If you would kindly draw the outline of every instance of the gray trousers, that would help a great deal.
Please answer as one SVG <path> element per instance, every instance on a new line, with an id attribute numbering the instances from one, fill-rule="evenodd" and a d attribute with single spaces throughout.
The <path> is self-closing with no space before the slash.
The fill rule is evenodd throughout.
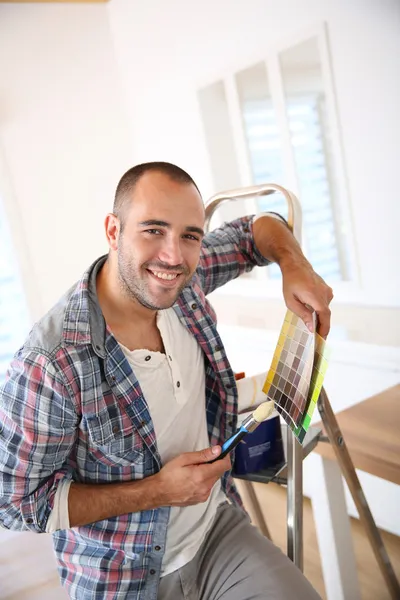
<path id="1" fill-rule="evenodd" d="M 259 533 L 244 512 L 230 504 L 225 503 L 218 508 L 213 526 L 193 560 L 182 568 L 160 579 L 158 600 L 321 600 L 318 594 L 297 567 L 269 540 Z"/>

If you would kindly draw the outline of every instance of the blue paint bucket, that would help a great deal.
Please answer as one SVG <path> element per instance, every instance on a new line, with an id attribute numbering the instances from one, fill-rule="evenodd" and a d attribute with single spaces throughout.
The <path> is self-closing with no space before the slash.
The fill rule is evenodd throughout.
<path id="1" fill-rule="evenodd" d="M 274 412 L 268 419 L 260 424 L 254 432 L 250 433 L 239 443 L 235 449 L 235 458 L 233 468 L 233 475 L 244 475 L 256 472 L 279 465 L 285 460 L 279 413 Z M 239 424 L 249 413 L 243 415 L 239 415 Z"/>

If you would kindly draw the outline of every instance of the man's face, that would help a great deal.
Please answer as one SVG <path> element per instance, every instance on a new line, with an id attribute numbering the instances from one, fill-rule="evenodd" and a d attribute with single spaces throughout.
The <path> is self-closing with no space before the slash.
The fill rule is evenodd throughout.
<path id="1" fill-rule="evenodd" d="M 198 265 L 205 218 L 204 207 L 199 194 L 194 185 L 175 182 L 163 173 L 149 172 L 142 176 L 132 194 L 132 201 L 127 209 L 123 229 L 118 238 L 117 258 L 118 264 L 118 275 L 125 292 L 144 306 L 153 310 L 165 309 L 173 305 L 181 291 L 191 278 Z"/>

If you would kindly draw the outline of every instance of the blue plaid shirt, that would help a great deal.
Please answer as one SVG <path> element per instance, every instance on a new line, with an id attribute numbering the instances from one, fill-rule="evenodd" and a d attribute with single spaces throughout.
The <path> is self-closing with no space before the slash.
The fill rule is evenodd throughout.
<path id="1" fill-rule="evenodd" d="M 0 524 L 9 529 L 45 532 L 58 484 L 65 479 L 89 484 L 138 480 L 155 474 L 161 467 L 152 419 L 138 382 L 116 340 L 106 326 L 96 295 L 96 275 L 106 259 L 102 257 L 91 266 L 81 279 L 40 322 L 35 325 L 23 347 L 16 353 L 0 392 Z M 81 600 L 134 598 L 140 600 L 156 600 L 169 517 L 169 506 L 102 520 L 86 526 L 60 530 L 52 535 L 61 579 L 71 598 Z M 224 225 L 205 236 L 197 271 L 174 305 L 178 317 L 200 345 L 204 353 L 206 380 L 206 412 L 210 444 L 221 444 L 235 431 L 237 419 L 237 393 L 234 376 L 217 330 L 215 313 L 206 298 L 207 294 L 255 266 L 269 264 L 255 247 L 251 229 L 251 216 Z M 241 505 L 231 474 L 227 472 L 222 480 L 223 489 L 231 501 Z"/>

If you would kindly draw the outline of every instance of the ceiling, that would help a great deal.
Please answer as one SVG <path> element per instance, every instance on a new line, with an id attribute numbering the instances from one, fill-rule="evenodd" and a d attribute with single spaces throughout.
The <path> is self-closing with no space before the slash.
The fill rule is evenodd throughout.
<path id="1" fill-rule="evenodd" d="M 6 4 L 15 3 L 70 3 L 80 3 L 84 4 L 91 3 L 104 3 L 109 1 L 107 0 L 0 0 L 0 3 L 8 3 Z"/>

